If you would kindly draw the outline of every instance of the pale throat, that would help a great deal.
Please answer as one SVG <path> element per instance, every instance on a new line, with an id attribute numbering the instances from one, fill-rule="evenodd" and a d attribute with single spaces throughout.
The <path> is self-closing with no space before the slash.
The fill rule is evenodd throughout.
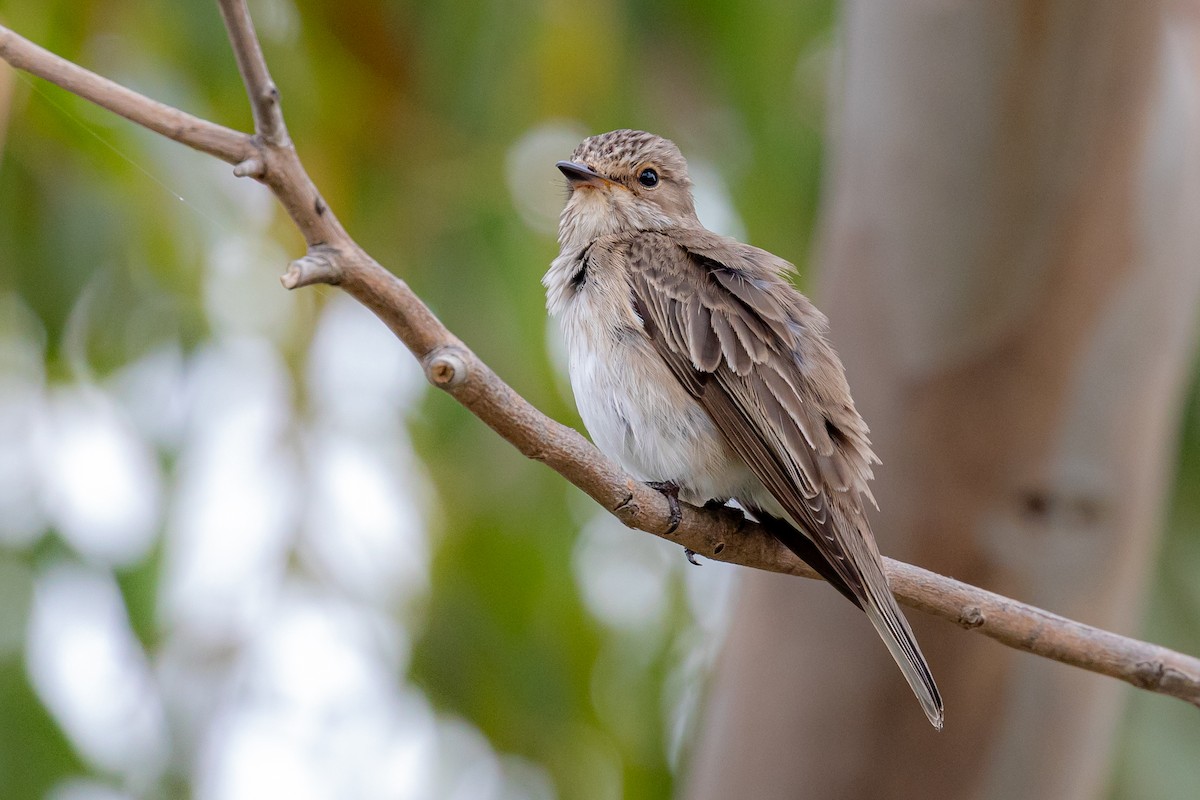
<path id="1" fill-rule="evenodd" d="M 563 253 L 582 250 L 597 239 L 612 234 L 642 230 L 659 230 L 673 226 L 673 221 L 661 210 L 647 203 L 636 203 L 631 196 L 624 196 L 621 189 L 610 190 L 587 187 L 580 187 L 573 190 L 560 219 L 558 239 Z"/>
<path id="2" fill-rule="evenodd" d="M 609 200 L 608 193 L 587 187 L 574 189 L 560 218 L 559 233 L 559 240 L 563 253 L 581 250 L 600 237 L 620 232 L 625 228 L 622 218 Z"/>

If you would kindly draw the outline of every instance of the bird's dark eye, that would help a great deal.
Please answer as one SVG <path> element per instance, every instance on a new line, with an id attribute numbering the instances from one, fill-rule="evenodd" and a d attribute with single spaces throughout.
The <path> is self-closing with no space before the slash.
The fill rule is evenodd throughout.
<path id="1" fill-rule="evenodd" d="M 638 176 L 638 180 L 640 184 L 648 188 L 654 188 L 659 182 L 659 175 L 653 168 L 648 168 L 641 171 Z"/>

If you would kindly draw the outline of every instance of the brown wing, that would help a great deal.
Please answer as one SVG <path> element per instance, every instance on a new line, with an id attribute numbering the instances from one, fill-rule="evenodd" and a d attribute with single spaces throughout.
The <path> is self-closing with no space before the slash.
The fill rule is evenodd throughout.
<path id="1" fill-rule="evenodd" d="M 874 459 L 867 437 L 867 428 L 853 406 L 841 363 L 825 339 L 827 320 L 781 277 L 790 266 L 765 252 L 704 231 L 673 230 L 668 233 L 638 233 L 628 243 L 628 272 L 634 306 L 653 345 L 677 378 L 705 408 L 729 444 L 797 524 L 838 580 L 832 583 L 864 609 L 906 677 L 934 726 L 942 728 L 942 702 L 925 660 L 887 585 L 880 557 L 861 506 Z M 803 559 L 807 550 L 779 537 Z"/>
<path id="2" fill-rule="evenodd" d="M 702 404 L 730 444 L 804 532 L 858 598 L 866 599 L 863 568 L 878 561 L 862 522 L 860 492 L 865 492 L 873 457 L 866 439 L 866 428 L 852 406 L 839 363 L 824 339 L 824 317 L 776 273 L 770 255 L 727 240 L 705 241 L 706 232 L 689 233 L 689 239 L 653 233 L 639 234 L 629 242 L 629 275 L 636 308 L 655 347 L 677 377 Z"/>

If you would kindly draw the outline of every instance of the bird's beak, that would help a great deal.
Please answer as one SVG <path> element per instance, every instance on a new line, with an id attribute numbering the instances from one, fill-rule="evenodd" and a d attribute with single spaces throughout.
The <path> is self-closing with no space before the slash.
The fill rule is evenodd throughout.
<path id="1" fill-rule="evenodd" d="M 570 161 L 560 161 L 555 165 L 564 174 L 572 188 L 583 185 L 600 186 L 608 181 L 586 165 Z"/>

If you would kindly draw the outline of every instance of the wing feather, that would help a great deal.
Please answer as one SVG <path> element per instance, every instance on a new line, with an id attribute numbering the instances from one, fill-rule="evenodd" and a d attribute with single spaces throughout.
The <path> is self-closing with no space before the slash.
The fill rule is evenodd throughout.
<path id="1" fill-rule="evenodd" d="M 860 449 L 838 450 L 828 434 L 819 409 L 827 400 L 817 382 L 828 377 L 810 372 L 821 364 L 806 364 L 793 330 L 807 327 L 801 321 L 805 306 L 786 307 L 790 298 L 799 296 L 774 274 L 749 275 L 724 267 L 710 257 L 697 257 L 665 235 L 644 233 L 632 238 L 629 249 L 631 291 L 638 307 L 648 309 L 654 331 L 669 331 L 671 335 L 651 335 L 655 347 L 684 385 L 699 388 L 695 394 L 735 450 L 837 570 L 842 580 L 863 593 L 862 561 L 874 561 L 863 549 L 862 535 L 856 528 L 847 534 L 837 506 L 859 507 L 854 477 L 856 462 L 867 463 Z M 759 345 L 743 346 L 743 336 L 757 338 Z M 712 380 L 695 381 L 695 371 L 707 374 Z M 809 353 L 809 361 L 819 362 L 822 352 Z"/>
<path id="2" fill-rule="evenodd" d="M 726 364 L 738 375 L 744 376 L 749 373 L 753 364 L 750 353 L 742 345 L 738 338 L 736 333 L 729 320 L 729 315 L 720 311 L 711 315 L 711 326 L 720 344 L 720 348 Z"/>
<path id="3" fill-rule="evenodd" d="M 682 311 L 678 316 L 685 321 L 688 334 L 686 341 L 689 345 L 693 363 L 697 369 L 706 372 L 713 372 L 719 366 L 721 358 L 721 344 L 713 333 L 711 310 L 696 297 L 690 297 L 682 307 Z"/>
<path id="4" fill-rule="evenodd" d="M 765 281 L 749 277 L 744 272 L 719 264 L 712 272 L 718 283 L 731 294 L 747 306 L 755 310 L 759 316 L 772 321 L 786 323 L 789 318 L 788 313 L 776 297 L 772 296 L 769 286 Z"/>
<path id="5" fill-rule="evenodd" d="M 741 346 L 755 363 L 760 363 L 767 359 L 771 353 L 770 336 L 764 332 L 754 330 L 749 320 L 753 317 L 742 313 L 726 314 L 726 320 L 736 335 Z"/>

